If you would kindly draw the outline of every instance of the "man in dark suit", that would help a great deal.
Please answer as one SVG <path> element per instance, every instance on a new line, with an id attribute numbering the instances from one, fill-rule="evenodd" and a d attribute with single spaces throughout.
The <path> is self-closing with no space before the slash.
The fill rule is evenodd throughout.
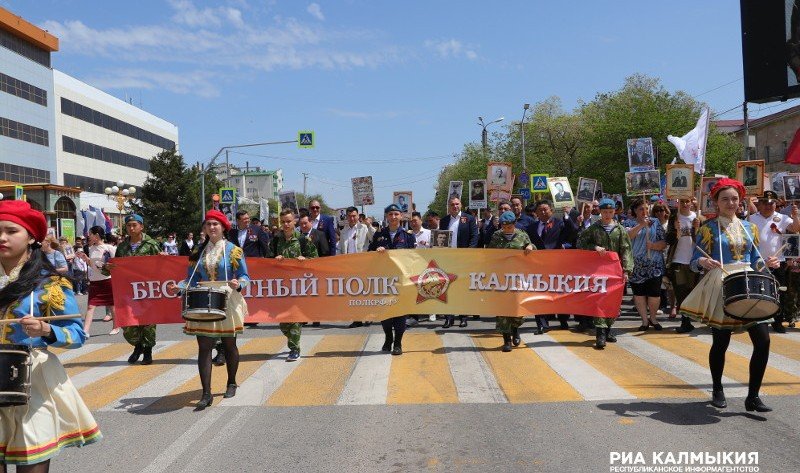
<path id="1" fill-rule="evenodd" d="M 439 225 L 439 230 L 451 230 L 453 237 L 451 241 L 451 247 L 458 248 L 476 248 L 479 240 L 479 233 L 476 218 L 470 214 L 461 211 L 461 200 L 457 197 L 451 197 L 448 202 L 448 214 L 441 219 Z M 446 315 L 446 319 L 443 328 L 448 328 L 454 324 L 454 315 Z M 460 327 L 467 327 L 466 316 L 460 315 Z"/>
<path id="2" fill-rule="evenodd" d="M 800 185 L 798 185 L 798 180 L 793 176 L 784 176 L 784 188 L 785 196 L 786 200 L 800 200 Z"/>
<path id="3" fill-rule="evenodd" d="M 308 213 L 304 212 L 304 209 L 300 209 L 300 214 L 299 225 L 300 233 L 316 246 L 317 251 L 320 257 L 325 257 L 330 256 L 330 251 L 327 239 L 326 234 L 320 230 L 313 228 L 310 218 L 310 212 Z"/>
<path id="4" fill-rule="evenodd" d="M 326 256 L 334 256 L 336 253 L 336 224 L 332 216 L 324 215 L 320 214 L 321 205 L 319 201 L 315 199 L 309 203 L 309 219 L 313 228 L 322 231 L 326 236 L 328 252 L 324 253 L 319 253 L 319 257 Z"/>
<path id="5" fill-rule="evenodd" d="M 237 227 L 231 229 L 228 233 L 228 240 L 241 248 L 245 257 L 269 257 L 269 245 L 270 235 L 262 229 L 261 225 L 251 225 L 251 220 L 247 211 L 241 210 L 236 213 L 236 219 Z"/>
<path id="6" fill-rule="evenodd" d="M 594 196 L 594 192 L 592 191 L 590 182 L 584 182 L 578 193 L 578 200 L 583 201 L 589 202 L 593 200 Z"/>
<path id="7" fill-rule="evenodd" d="M 529 235 L 532 242 L 538 250 L 563 249 L 570 236 L 572 230 L 572 226 L 566 226 L 563 219 L 554 217 L 551 203 L 545 199 L 535 202 L 534 209 L 538 219 L 530 227 Z M 547 316 L 536 316 L 537 330 L 537 334 L 541 334 L 549 330 L 549 324 L 547 320 Z M 569 315 L 558 315 L 562 328 L 568 328 L 567 323 Z"/>
<path id="8" fill-rule="evenodd" d="M 648 153 L 644 141 L 636 141 L 635 146 L 631 153 L 630 162 L 632 166 L 649 166 L 653 164 L 652 154 Z"/>

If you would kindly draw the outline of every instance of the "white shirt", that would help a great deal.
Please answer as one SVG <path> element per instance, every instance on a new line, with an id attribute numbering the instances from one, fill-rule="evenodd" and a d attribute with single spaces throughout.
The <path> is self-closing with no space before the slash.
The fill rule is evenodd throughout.
<path id="1" fill-rule="evenodd" d="M 691 211 L 688 216 L 678 213 L 678 219 L 681 229 L 679 233 L 675 251 L 673 257 L 673 262 L 681 264 L 690 264 L 694 249 L 694 241 L 691 236 L 692 223 L 696 217 L 696 213 Z"/>
<path id="2" fill-rule="evenodd" d="M 245 228 L 239 230 L 238 237 L 239 246 L 242 247 L 244 246 L 246 241 L 248 230 L 249 229 Z"/>
<path id="3" fill-rule="evenodd" d="M 102 266 L 111 258 L 113 258 L 115 254 L 115 249 L 112 245 L 101 243 L 101 244 L 89 246 L 89 252 L 88 256 L 92 263 L 89 267 L 89 277 L 90 281 L 97 281 L 109 279 L 111 276 L 104 275 L 101 271 Z"/>
<path id="4" fill-rule="evenodd" d="M 313 229 L 317 229 L 318 225 L 319 224 L 321 215 L 318 215 L 317 217 L 312 220 L 311 221 L 312 227 Z"/>
<path id="5" fill-rule="evenodd" d="M 794 221 L 788 216 L 776 212 L 768 217 L 764 217 L 760 212 L 747 217 L 749 221 L 756 225 L 759 231 L 759 244 L 758 249 L 764 259 L 773 255 L 781 248 L 781 234 L 785 234 L 787 229 Z M 780 261 L 786 261 L 782 253 L 775 256 Z M 780 233 L 773 230 L 773 225 L 777 229 Z"/>
<path id="6" fill-rule="evenodd" d="M 431 231 L 422 227 L 418 233 L 412 233 L 415 237 L 416 243 L 416 248 L 430 248 Z"/>
<path id="7" fill-rule="evenodd" d="M 341 233 L 340 238 L 345 241 L 345 253 L 347 254 L 356 253 L 356 227 L 355 225 L 351 227 L 346 224 Z"/>
<path id="8" fill-rule="evenodd" d="M 194 241 L 192 240 L 185 240 L 185 242 L 189 250 L 193 249 L 194 243 Z"/>
<path id="9" fill-rule="evenodd" d="M 451 235 L 450 247 L 457 248 L 457 236 L 458 226 L 460 222 L 461 211 L 455 217 L 451 215 L 451 217 L 448 228 L 452 232 Z"/>

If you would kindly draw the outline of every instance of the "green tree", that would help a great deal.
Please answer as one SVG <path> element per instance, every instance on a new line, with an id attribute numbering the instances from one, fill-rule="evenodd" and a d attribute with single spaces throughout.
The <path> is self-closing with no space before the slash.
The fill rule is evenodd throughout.
<path id="1" fill-rule="evenodd" d="M 204 214 L 200 200 L 200 171 L 195 167 L 187 167 L 181 155 L 172 150 L 164 150 L 150 161 L 150 171 L 137 200 L 132 203 L 132 208 L 143 216 L 147 233 L 154 236 L 175 232 L 180 236 L 191 231 L 197 233 Z M 206 205 L 210 207 L 212 194 L 216 193 L 222 184 L 212 173 L 205 173 Z"/>

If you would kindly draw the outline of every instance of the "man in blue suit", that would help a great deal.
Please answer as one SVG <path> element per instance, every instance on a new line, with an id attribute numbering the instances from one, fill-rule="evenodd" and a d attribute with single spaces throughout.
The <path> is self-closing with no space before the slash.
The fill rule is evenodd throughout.
<path id="1" fill-rule="evenodd" d="M 451 240 L 451 247 L 458 248 L 476 248 L 479 240 L 479 233 L 476 218 L 470 214 L 461 211 L 461 200 L 457 197 L 451 197 L 448 202 L 448 214 L 441 219 L 439 225 L 439 230 L 451 230 L 453 237 Z M 454 324 L 454 315 L 447 315 L 443 328 L 448 328 Z M 461 314 L 459 327 L 466 327 L 467 323 L 466 316 Z"/>
<path id="2" fill-rule="evenodd" d="M 532 242 L 538 250 L 563 249 L 570 236 L 572 230 L 572 226 L 566 226 L 563 219 L 554 217 L 551 203 L 547 200 L 539 200 L 534 205 L 534 210 L 537 218 L 529 228 L 529 235 Z M 536 316 L 537 332 L 539 334 L 546 332 L 550 329 L 546 316 Z M 568 328 L 567 322 L 569 315 L 562 314 L 558 316 L 562 328 Z"/>
<path id="3" fill-rule="evenodd" d="M 320 215 L 321 203 L 316 199 L 309 202 L 309 218 L 314 229 L 322 231 L 326 236 L 328 243 L 329 254 L 325 255 L 319 255 L 320 257 L 325 256 L 332 256 L 336 255 L 336 229 L 334 219 L 332 216 L 324 215 Z"/>

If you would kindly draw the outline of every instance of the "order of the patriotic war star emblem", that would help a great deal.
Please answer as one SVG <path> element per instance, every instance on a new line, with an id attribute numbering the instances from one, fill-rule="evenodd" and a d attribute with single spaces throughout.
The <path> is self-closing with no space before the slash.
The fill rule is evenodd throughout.
<path id="1" fill-rule="evenodd" d="M 457 278 L 457 274 L 450 274 L 439 267 L 435 260 L 431 260 L 426 269 L 421 272 L 418 276 L 414 276 L 409 279 L 416 285 L 418 294 L 416 302 L 417 304 L 429 299 L 437 299 L 443 302 L 447 302 L 447 296 L 446 292 L 451 282 Z"/>

